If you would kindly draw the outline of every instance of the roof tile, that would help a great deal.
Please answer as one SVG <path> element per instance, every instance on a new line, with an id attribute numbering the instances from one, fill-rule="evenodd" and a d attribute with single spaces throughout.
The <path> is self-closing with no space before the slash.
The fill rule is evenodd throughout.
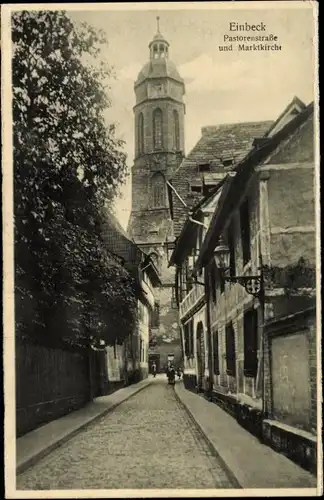
<path id="1" fill-rule="evenodd" d="M 189 188 L 191 182 L 206 179 L 210 185 L 211 174 L 221 174 L 225 175 L 230 169 L 221 162 L 226 159 L 233 159 L 233 164 L 237 163 L 244 158 L 247 153 L 252 149 L 254 138 L 263 137 L 273 123 L 272 121 L 265 121 L 261 122 L 254 122 L 230 124 L 226 124 L 215 126 L 202 127 L 202 135 L 200 139 L 188 155 L 182 162 L 176 171 L 172 179 L 172 184 L 188 207 L 187 209 L 183 206 L 177 196 L 173 196 L 174 214 L 174 232 L 176 237 L 179 234 L 184 223 L 189 209 L 201 199 L 202 195 L 190 193 Z M 197 166 L 210 163 L 210 172 L 199 174 Z"/>

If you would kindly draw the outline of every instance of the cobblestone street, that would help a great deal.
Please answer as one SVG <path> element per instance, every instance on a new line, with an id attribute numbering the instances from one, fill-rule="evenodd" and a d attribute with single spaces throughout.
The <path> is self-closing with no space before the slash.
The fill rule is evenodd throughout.
<path id="1" fill-rule="evenodd" d="M 158 376 L 152 384 L 119 406 L 112 412 L 96 421 L 59 448 L 17 477 L 17 490 L 32 489 L 41 490 L 56 489 L 115 489 L 142 488 L 146 489 L 157 488 L 230 488 L 237 487 L 232 481 L 219 459 L 212 454 L 201 432 L 178 401 L 174 392 L 174 388 L 167 385 L 166 376 Z"/>

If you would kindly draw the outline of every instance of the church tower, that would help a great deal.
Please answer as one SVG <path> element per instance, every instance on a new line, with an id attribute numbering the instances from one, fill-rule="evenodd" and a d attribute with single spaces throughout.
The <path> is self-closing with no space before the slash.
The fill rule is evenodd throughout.
<path id="1" fill-rule="evenodd" d="M 168 259 L 166 242 L 174 240 L 172 223 L 168 199 L 168 189 L 166 181 L 171 178 L 174 171 L 179 165 L 184 156 L 184 125 L 185 105 L 183 101 L 185 90 L 184 82 L 178 72 L 176 67 L 169 57 L 169 42 L 160 34 L 158 19 L 157 33 L 149 44 L 149 60 L 140 71 L 134 85 L 136 102 L 134 107 L 135 143 L 135 154 L 132 172 L 132 209 L 128 229 L 129 234 L 142 250 L 153 257 L 160 274 L 162 286 L 156 294 L 158 301 L 159 323 L 152 333 L 158 336 L 179 337 L 178 312 L 172 306 L 172 287 L 174 283 L 174 269 L 168 267 Z"/>

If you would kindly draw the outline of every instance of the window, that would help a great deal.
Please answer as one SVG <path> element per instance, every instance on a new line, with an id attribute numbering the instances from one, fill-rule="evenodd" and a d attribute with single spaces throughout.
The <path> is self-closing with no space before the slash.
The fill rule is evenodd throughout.
<path id="1" fill-rule="evenodd" d="M 140 113 L 138 119 L 138 153 L 141 154 L 143 153 L 144 149 L 144 120 L 143 115 L 144 114 Z"/>
<path id="2" fill-rule="evenodd" d="M 232 322 L 230 322 L 226 327 L 226 356 L 227 374 L 230 375 L 235 376 L 236 372 L 236 365 L 235 342 L 235 334 Z"/>
<path id="3" fill-rule="evenodd" d="M 202 191 L 202 186 L 191 186 L 190 189 L 192 193 L 201 193 Z"/>
<path id="4" fill-rule="evenodd" d="M 153 129 L 154 145 L 154 149 L 157 150 L 161 150 L 163 145 L 162 136 L 162 112 L 159 108 L 154 111 L 153 116 Z"/>
<path id="5" fill-rule="evenodd" d="M 234 163 L 234 159 L 232 158 L 226 158 L 228 159 L 223 159 L 222 162 L 224 167 L 229 167 L 233 165 Z"/>
<path id="6" fill-rule="evenodd" d="M 177 111 L 175 109 L 173 112 L 173 116 L 174 134 L 174 147 L 176 151 L 179 151 L 180 149 L 180 138 L 179 119 L 179 115 Z"/>
<path id="7" fill-rule="evenodd" d="M 154 328 L 158 328 L 160 324 L 160 307 L 158 302 L 155 302 L 154 308 L 152 312 L 151 321 L 151 327 Z"/>
<path id="8" fill-rule="evenodd" d="M 240 216 L 241 234 L 242 246 L 243 260 L 243 264 L 246 265 L 250 261 L 251 257 L 251 253 L 250 230 L 250 216 L 249 203 L 247 199 L 242 205 L 240 209 Z"/>
<path id="9" fill-rule="evenodd" d="M 219 348 L 218 335 L 218 331 L 217 331 L 213 333 L 213 365 L 214 373 L 215 375 L 219 375 L 220 372 L 219 367 Z"/>
<path id="10" fill-rule="evenodd" d="M 244 375 L 251 377 L 256 377 L 257 371 L 257 364 L 258 362 L 257 358 L 258 340 L 258 331 L 257 310 L 253 309 L 247 310 L 244 315 Z"/>
<path id="11" fill-rule="evenodd" d="M 189 264 L 190 263 L 189 258 L 190 257 L 187 257 L 186 262 L 186 280 L 187 294 L 192 288 L 192 284 L 193 280 L 192 273 L 192 269 Z"/>
<path id="12" fill-rule="evenodd" d="M 152 203 L 153 208 L 165 207 L 166 201 L 165 181 L 164 176 L 160 173 L 155 173 L 151 180 Z"/>
<path id="13" fill-rule="evenodd" d="M 183 327 L 184 335 L 184 347 L 185 355 L 188 359 L 189 355 L 189 330 L 188 328 L 189 326 L 187 322 Z"/>
<path id="14" fill-rule="evenodd" d="M 210 164 L 208 163 L 204 164 L 200 164 L 198 167 L 198 171 L 201 173 L 206 172 L 210 172 L 211 168 Z"/>
<path id="15" fill-rule="evenodd" d="M 228 243 L 230 254 L 230 276 L 235 276 L 236 272 L 235 251 L 235 236 L 234 225 L 234 221 L 232 220 L 228 230 Z"/>
<path id="16" fill-rule="evenodd" d="M 184 326 L 184 332 L 185 350 L 185 354 L 187 358 L 189 358 L 193 357 L 194 351 L 194 345 L 193 324 L 193 320 L 189 320 Z"/>

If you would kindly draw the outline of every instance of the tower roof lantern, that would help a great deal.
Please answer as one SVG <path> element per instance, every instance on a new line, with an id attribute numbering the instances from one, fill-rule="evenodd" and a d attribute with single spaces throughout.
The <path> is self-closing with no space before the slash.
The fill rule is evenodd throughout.
<path id="1" fill-rule="evenodd" d="M 185 83 L 179 74 L 175 65 L 169 58 L 169 43 L 160 32 L 159 23 L 159 15 L 157 18 L 157 31 L 149 45 L 150 53 L 150 59 L 142 68 L 138 75 L 137 79 L 135 83 L 135 87 L 141 84 L 144 80 L 158 78 L 156 79 L 165 78 L 170 78 L 182 84 Z"/>
<path id="2" fill-rule="evenodd" d="M 162 42 L 168 46 L 169 48 L 169 44 L 168 42 L 161 33 L 160 31 L 159 22 L 160 18 L 161 17 L 157 16 L 157 31 L 153 38 L 154 39 L 150 42 L 149 47 L 155 42 Z"/>
<path id="3" fill-rule="evenodd" d="M 155 34 L 152 41 L 150 42 L 149 47 L 155 42 L 163 42 L 165 44 L 169 47 L 170 45 L 168 41 L 166 40 L 162 34 L 158 32 L 158 33 Z"/>

